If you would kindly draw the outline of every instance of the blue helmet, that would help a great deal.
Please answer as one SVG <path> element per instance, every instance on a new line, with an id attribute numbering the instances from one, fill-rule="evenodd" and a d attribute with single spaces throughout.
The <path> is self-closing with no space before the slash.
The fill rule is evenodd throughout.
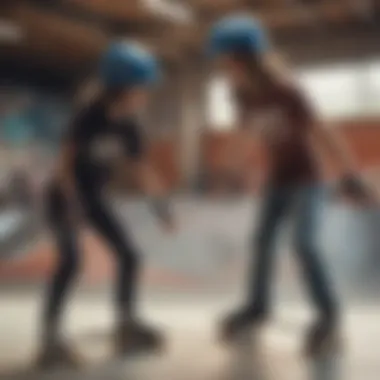
<path id="1" fill-rule="evenodd" d="M 269 49 L 269 41 L 265 31 L 259 21 L 253 17 L 245 16 L 230 16 L 216 23 L 211 29 L 209 36 L 208 47 L 207 47 L 209 55 L 213 57 L 223 54 L 234 53 L 249 53 L 260 54 Z"/>
<path id="2" fill-rule="evenodd" d="M 158 61 L 152 54 L 139 44 L 131 42 L 116 42 L 111 44 L 101 58 L 100 63 L 100 76 L 106 87 L 113 88 L 118 88 L 149 85 L 155 84 L 160 79 L 160 70 Z"/>

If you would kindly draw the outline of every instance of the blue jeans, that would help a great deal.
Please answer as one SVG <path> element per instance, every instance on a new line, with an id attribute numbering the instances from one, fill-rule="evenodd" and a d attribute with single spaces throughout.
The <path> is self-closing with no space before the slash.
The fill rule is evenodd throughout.
<path id="1" fill-rule="evenodd" d="M 265 315 L 269 313 L 270 291 L 272 276 L 274 252 L 274 244 L 278 231 L 284 220 L 291 213 L 295 218 L 294 241 L 295 252 L 301 265 L 309 293 L 314 304 L 323 316 L 334 316 L 337 311 L 337 306 L 321 256 L 315 243 L 315 239 L 318 225 L 318 215 L 321 205 L 322 189 L 318 186 L 299 186 L 286 188 L 269 188 L 264 199 L 257 232 L 255 236 L 254 247 L 255 252 L 249 285 L 249 304 L 257 313 Z"/>

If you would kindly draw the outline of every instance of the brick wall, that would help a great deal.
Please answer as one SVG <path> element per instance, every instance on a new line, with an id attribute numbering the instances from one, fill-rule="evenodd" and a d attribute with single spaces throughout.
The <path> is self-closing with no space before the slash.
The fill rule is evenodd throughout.
<path id="1" fill-rule="evenodd" d="M 248 173 L 254 169 L 258 169 L 265 170 L 265 154 L 258 148 L 259 146 L 252 136 L 248 133 L 240 131 L 223 133 L 211 132 L 204 133 L 201 142 L 201 164 L 205 172 L 211 174 L 229 170 L 242 170 L 243 174 Z M 341 122 L 338 131 L 344 138 L 347 142 L 360 165 L 364 170 L 376 166 L 380 166 L 380 120 L 355 120 L 357 121 Z M 163 175 L 170 187 L 178 187 L 180 179 L 180 168 L 177 160 L 178 154 L 178 148 L 174 139 L 169 139 L 161 141 L 155 142 L 152 146 L 150 155 L 152 162 Z M 259 168 L 255 167 L 257 161 L 262 165 Z"/>

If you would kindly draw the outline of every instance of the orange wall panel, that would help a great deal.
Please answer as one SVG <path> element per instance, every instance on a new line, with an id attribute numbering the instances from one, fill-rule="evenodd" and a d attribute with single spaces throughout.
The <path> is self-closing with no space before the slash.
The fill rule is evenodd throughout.
<path id="1" fill-rule="evenodd" d="M 265 172 L 265 153 L 255 139 L 250 134 L 243 131 L 234 131 L 221 133 L 215 132 L 204 133 L 201 142 L 201 160 L 202 172 L 211 174 L 238 171 L 247 173 L 254 171 Z M 380 165 L 380 121 L 351 121 L 340 124 L 337 130 L 347 143 L 360 166 L 364 170 Z M 163 176 L 168 186 L 174 188 L 180 186 L 180 166 L 178 158 L 178 146 L 174 138 L 152 142 L 150 150 L 150 159 L 152 163 Z"/>
<path id="2" fill-rule="evenodd" d="M 238 162 L 253 166 L 255 162 L 259 162 L 261 166 L 265 166 L 265 153 L 259 148 L 259 144 L 255 141 L 253 137 L 243 132 L 237 131 L 228 133 L 210 133 L 205 135 L 202 154 L 203 164 L 207 170 L 223 170 L 228 168 L 232 162 Z M 353 122 L 342 124 L 337 131 L 347 143 L 360 166 L 364 169 L 375 166 L 380 166 L 380 121 L 378 122 Z"/>
<path id="3" fill-rule="evenodd" d="M 169 139 L 165 140 L 156 141 L 152 143 L 150 148 L 149 155 L 150 161 L 155 168 L 163 177 L 168 187 L 175 187 L 179 184 L 180 178 L 180 171 L 179 164 L 177 158 L 177 148 L 175 142 Z"/>

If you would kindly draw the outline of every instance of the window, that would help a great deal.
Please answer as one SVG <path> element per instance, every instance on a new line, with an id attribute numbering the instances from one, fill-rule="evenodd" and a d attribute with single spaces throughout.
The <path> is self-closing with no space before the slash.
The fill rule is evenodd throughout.
<path id="1" fill-rule="evenodd" d="M 236 120 L 236 112 L 233 100 L 231 94 L 231 90 L 227 81 L 218 77 L 211 80 L 208 86 L 207 93 L 207 123 L 214 129 L 223 131 L 232 129 L 234 127 Z"/>
<path id="2" fill-rule="evenodd" d="M 367 110 L 369 114 L 374 115 L 380 115 L 380 62 L 373 62 L 368 65 L 367 75 L 367 82 L 369 87 L 368 106 Z"/>
<path id="3" fill-rule="evenodd" d="M 316 108 L 324 118 L 329 119 L 357 117 L 371 115 L 380 115 L 380 60 L 368 62 L 327 65 L 316 68 L 305 68 L 298 73 L 300 83 L 310 97 Z M 236 112 L 228 83 L 221 78 L 217 77 L 210 82 L 208 92 L 208 119 L 209 125 L 218 130 L 227 130 L 232 129 L 236 121 Z"/>
<path id="4" fill-rule="evenodd" d="M 358 97 L 358 81 L 360 80 L 358 67 L 353 65 L 341 65 L 310 70 L 306 70 L 300 73 L 300 82 L 309 94 L 311 99 L 322 116 L 327 118 L 346 117 L 353 116 L 360 113 L 360 103 Z"/>

